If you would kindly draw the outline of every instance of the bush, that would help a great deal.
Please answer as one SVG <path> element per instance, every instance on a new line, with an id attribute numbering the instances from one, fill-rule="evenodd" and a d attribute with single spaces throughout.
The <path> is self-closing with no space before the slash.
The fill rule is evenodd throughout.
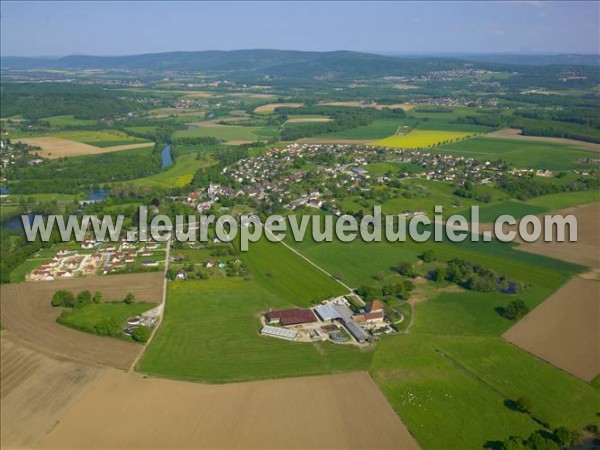
<path id="1" fill-rule="evenodd" d="M 517 299 L 510 302 L 506 308 L 504 312 L 505 317 L 510 320 L 517 320 L 521 318 L 526 315 L 529 311 L 529 309 L 526 305 L 523 300 Z"/>
<path id="2" fill-rule="evenodd" d="M 133 303 L 135 299 L 134 295 L 130 292 L 125 297 L 123 301 L 123 303 L 127 304 L 131 304 Z"/>
<path id="3" fill-rule="evenodd" d="M 437 256 L 433 250 L 427 250 L 424 252 L 419 256 L 421 260 L 427 263 L 429 262 L 433 262 L 437 260 Z"/>
<path id="4" fill-rule="evenodd" d="M 405 262 L 403 262 L 398 265 L 396 269 L 400 274 L 409 277 L 414 277 L 415 273 L 414 274 L 414 269 L 412 264 Z"/>
<path id="5" fill-rule="evenodd" d="M 101 302 L 102 298 L 102 296 L 101 292 L 97 291 L 94 294 L 93 299 L 93 303 L 97 304 Z"/>
<path id="6" fill-rule="evenodd" d="M 53 307 L 64 307 L 73 308 L 75 304 L 75 300 L 74 296 L 70 291 L 64 290 L 60 290 L 55 292 L 52 298 L 51 303 Z"/>
<path id="7" fill-rule="evenodd" d="M 143 326 L 139 326 L 134 329 L 132 335 L 133 340 L 144 343 L 148 341 L 149 338 L 151 333 L 151 329 L 149 327 Z"/>
<path id="8" fill-rule="evenodd" d="M 88 290 L 84 290 L 78 294 L 75 300 L 75 308 L 80 308 L 92 303 L 92 298 L 91 294 Z"/>
<path id="9" fill-rule="evenodd" d="M 533 404 L 532 400 L 529 397 L 523 396 L 521 397 L 520 397 L 516 400 L 515 405 L 518 410 L 522 412 L 526 412 L 526 413 L 530 412 Z"/>

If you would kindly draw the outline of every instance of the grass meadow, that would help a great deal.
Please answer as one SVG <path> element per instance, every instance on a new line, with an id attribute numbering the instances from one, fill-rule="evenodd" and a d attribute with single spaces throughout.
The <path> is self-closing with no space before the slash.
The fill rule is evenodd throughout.
<path id="1" fill-rule="evenodd" d="M 595 157 L 596 153 L 574 148 L 568 145 L 542 142 L 528 142 L 508 139 L 481 137 L 457 142 L 439 147 L 435 150 L 479 159 L 493 160 L 502 159 L 513 164 L 518 167 L 539 169 L 566 170 L 576 168 L 582 169 L 590 166 L 578 162 L 577 160 Z"/>

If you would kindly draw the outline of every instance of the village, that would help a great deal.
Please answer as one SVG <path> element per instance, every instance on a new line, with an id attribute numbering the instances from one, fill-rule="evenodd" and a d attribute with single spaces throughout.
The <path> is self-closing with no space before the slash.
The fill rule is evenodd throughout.
<path id="1" fill-rule="evenodd" d="M 72 278 L 82 276 L 157 270 L 164 266 L 165 256 L 165 244 L 151 241 L 140 243 L 132 243 L 125 240 L 115 243 L 103 243 L 89 238 L 80 243 L 80 249 L 75 248 L 71 243 L 69 248 L 61 248 L 48 260 L 41 263 L 38 267 L 27 274 L 26 279 L 32 281 L 52 281 L 56 279 Z"/>
<path id="2" fill-rule="evenodd" d="M 391 148 L 382 148 L 365 145 L 345 145 L 301 144 L 295 143 L 282 148 L 273 148 L 259 156 L 241 160 L 232 166 L 223 169 L 223 174 L 230 180 L 226 184 L 211 183 L 205 191 L 191 191 L 183 201 L 192 206 L 200 213 L 210 211 L 217 202 L 233 201 L 237 204 L 246 204 L 256 211 L 295 210 L 307 208 L 322 209 L 337 215 L 346 213 L 338 203 L 342 195 L 357 194 L 367 198 L 372 191 L 379 191 L 378 187 L 395 186 L 402 180 L 420 179 L 449 182 L 460 188 L 468 182 L 481 185 L 490 185 L 509 173 L 518 176 L 532 175 L 549 178 L 554 172 L 547 170 L 530 170 L 510 168 L 503 161 L 484 161 L 448 154 L 438 154 L 431 150 L 406 150 Z M 399 167 L 396 171 L 390 170 L 383 174 L 373 175 L 369 174 L 369 165 L 381 163 Z M 408 215 L 418 215 L 423 211 L 402 211 Z"/>
<path id="3" fill-rule="evenodd" d="M 316 306 L 309 308 L 299 308 L 280 310 L 269 310 L 261 318 L 262 327 L 260 331 L 261 335 L 293 341 L 302 342 L 330 341 L 334 343 L 355 345 L 360 347 L 367 346 L 378 336 L 396 332 L 384 311 L 384 304 L 378 299 L 365 304 L 360 298 L 352 295 L 353 302 L 344 296 L 326 300 Z"/>

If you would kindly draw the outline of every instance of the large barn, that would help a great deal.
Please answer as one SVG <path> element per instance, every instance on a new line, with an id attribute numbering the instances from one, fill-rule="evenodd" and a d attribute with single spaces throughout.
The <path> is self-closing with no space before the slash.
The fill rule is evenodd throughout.
<path id="1" fill-rule="evenodd" d="M 305 309 L 295 308 L 296 309 L 280 310 L 274 310 L 270 311 L 265 315 L 266 319 L 269 324 L 279 324 L 284 326 L 311 323 L 317 321 L 315 314 L 309 309 Z"/>

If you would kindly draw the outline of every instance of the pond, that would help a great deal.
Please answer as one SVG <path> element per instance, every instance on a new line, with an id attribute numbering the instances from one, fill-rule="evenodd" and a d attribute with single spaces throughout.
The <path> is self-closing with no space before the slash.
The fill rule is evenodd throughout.
<path id="1" fill-rule="evenodd" d="M 165 144 L 163 149 L 162 152 L 162 168 L 170 167 L 173 163 L 173 159 L 170 144 Z"/>

